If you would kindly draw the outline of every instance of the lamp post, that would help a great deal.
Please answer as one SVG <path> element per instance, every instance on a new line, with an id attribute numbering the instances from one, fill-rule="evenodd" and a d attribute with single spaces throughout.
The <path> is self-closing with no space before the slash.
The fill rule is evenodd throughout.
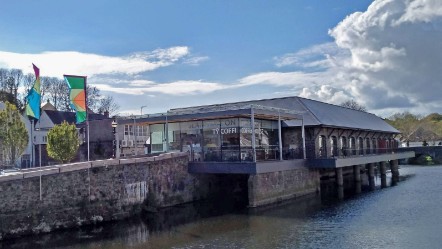
<path id="1" fill-rule="evenodd" d="M 140 110 L 141 108 L 140 112 L 141 116 L 143 113 L 143 108 L 148 107 L 146 106 L 141 106 Z"/>
<path id="2" fill-rule="evenodd" d="M 133 115 L 133 120 L 134 120 L 133 124 L 134 144 L 133 142 L 134 146 L 134 154 L 136 157 L 137 153 L 137 131 L 138 133 L 136 122 L 136 117 L 137 116 Z"/>
<path id="3" fill-rule="evenodd" d="M 114 119 L 111 124 L 112 126 L 112 131 L 114 135 L 113 150 L 113 158 L 116 158 L 117 146 L 117 134 L 116 129 L 118 124 L 116 120 L 117 119 Z"/>

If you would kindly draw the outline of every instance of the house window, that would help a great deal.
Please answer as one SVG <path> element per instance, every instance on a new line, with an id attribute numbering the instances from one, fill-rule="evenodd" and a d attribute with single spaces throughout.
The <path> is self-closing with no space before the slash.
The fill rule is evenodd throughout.
<path id="1" fill-rule="evenodd" d="M 43 143 L 47 143 L 47 136 L 43 136 Z"/>
<path id="2" fill-rule="evenodd" d="M 134 135 L 133 130 L 133 126 L 131 125 L 125 125 L 124 128 L 124 135 L 127 136 L 132 136 Z"/>

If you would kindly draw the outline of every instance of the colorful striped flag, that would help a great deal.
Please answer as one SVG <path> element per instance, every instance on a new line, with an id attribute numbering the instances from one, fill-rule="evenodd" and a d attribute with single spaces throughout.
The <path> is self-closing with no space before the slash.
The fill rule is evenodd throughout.
<path id="1" fill-rule="evenodd" d="M 78 124 L 83 122 L 87 120 L 87 114 L 86 109 L 87 111 L 86 98 L 86 76 L 80 76 L 64 75 L 65 80 L 69 87 L 70 102 L 71 106 L 76 112 L 76 123 Z"/>
<path id="2" fill-rule="evenodd" d="M 27 115 L 34 118 L 38 120 L 40 117 L 40 109 L 41 101 L 40 84 L 41 86 L 40 79 L 40 75 L 39 68 L 38 68 L 33 64 L 32 63 L 36 78 L 33 87 L 30 89 L 26 98 L 27 100 L 26 111 L 26 115 Z"/>

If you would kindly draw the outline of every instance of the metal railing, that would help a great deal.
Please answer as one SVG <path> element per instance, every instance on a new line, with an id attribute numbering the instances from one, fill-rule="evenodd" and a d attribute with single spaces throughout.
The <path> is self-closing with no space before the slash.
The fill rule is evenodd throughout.
<path id="1" fill-rule="evenodd" d="M 320 148 L 319 150 L 314 152 L 315 153 L 310 153 L 310 155 L 315 155 L 314 158 L 341 158 L 350 157 L 361 156 L 370 155 L 385 154 L 389 154 L 398 152 L 398 148 L 358 148 L 354 149 L 348 148 L 337 148 L 325 150 Z M 310 151 L 312 150 L 311 148 Z"/>
<path id="2" fill-rule="evenodd" d="M 188 151 L 190 160 L 193 161 L 216 162 L 253 162 L 253 148 L 250 146 L 223 146 L 220 148 L 203 148 L 203 151 Z M 280 160 L 280 151 L 279 146 L 275 145 L 271 145 L 269 146 L 259 146 L 255 148 L 256 154 L 256 161 L 263 161 Z M 283 148 L 282 153 L 282 160 L 303 159 L 303 153 L 302 149 L 295 149 Z"/>

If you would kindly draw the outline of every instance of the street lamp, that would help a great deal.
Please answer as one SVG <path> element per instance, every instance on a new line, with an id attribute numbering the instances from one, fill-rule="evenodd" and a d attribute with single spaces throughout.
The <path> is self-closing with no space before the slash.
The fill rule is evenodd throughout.
<path id="1" fill-rule="evenodd" d="M 114 135 L 113 148 L 113 158 L 116 158 L 117 146 L 117 136 L 116 129 L 118 124 L 116 120 L 117 119 L 114 119 L 111 124 L 112 126 L 112 131 Z"/>
<path id="2" fill-rule="evenodd" d="M 148 106 L 141 106 L 141 110 L 140 114 L 142 115 L 143 111 L 143 107 L 144 108 Z"/>

